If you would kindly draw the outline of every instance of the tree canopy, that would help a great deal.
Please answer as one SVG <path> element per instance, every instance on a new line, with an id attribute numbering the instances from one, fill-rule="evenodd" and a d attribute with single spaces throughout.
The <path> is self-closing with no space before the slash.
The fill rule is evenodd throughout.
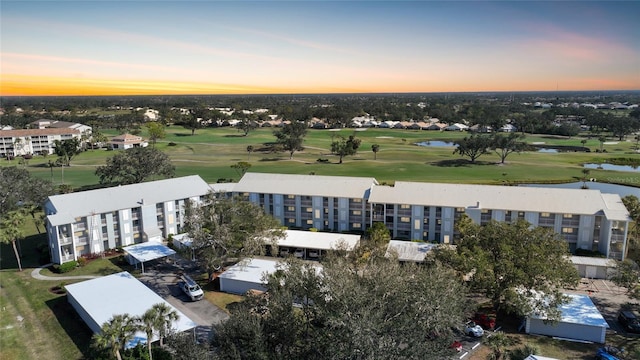
<path id="1" fill-rule="evenodd" d="M 474 163 L 476 159 L 483 155 L 487 153 L 491 145 L 491 141 L 490 137 L 484 135 L 472 134 L 472 135 L 459 140 L 453 142 L 457 145 L 453 153 L 455 154 L 457 153 L 463 156 L 469 157 L 470 161 Z"/>
<path id="2" fill-rule="evenodd" d="M 491 140 L 490 148 L 500 157 L 502 163 L 504 163 L 507 156 L 512 153 L 517 152 L 519 153 L 525 149 L 526 145 L 524 141 L 525 136 L 514 132 L 507 135 L 495 134 Z"/>
<path id="3" fill-rule="evenodd" d="M 55 140 L 53 145 L 54 149 L 54 153 L 58 156 L 61 161 L 63 166 L 69 166 L 71 161 L 73 157 L 82 152 L 81 141 L 77 138 L 73 138 L 65 140 Z"/>
<path id="4" fill-rule="evenodd" d="M 95 173 L 99 178 L 100 184 L 129 184 L 140 183 L 154 176 L 173 177 L 175 173 L 175 168 L 171 163 L 170 158 L 163 152 L 154 148 L 144 147 L 137 147 L 121 151 L 106 160 L 106 165 L 98 167 Z"/>
<path id="5" fill-rule="evenodd" d="M 155 146 L 156 140 L 165 138 L 166 134 L 164 125 L 160 122 L 148 122 L 145 124 L 145 128 L 146 127 L 151 141 L 154 146 Z"/>
<path id="6" fill-rule="evenodd" d="M 211 192 L 201 204 L 188 204 L 186 210 L 186 229 L 193 240 L 193 245 L 198 261 L 211 274 L 229 262 L 264 253 L 265 247 L 284 235 L 278 220 L 267 214 L 256 204 L 237 198 L 230 199 L 226 198 L 219 199 Z"/>
<path id="7" fill-rule="evenodd" d="M 457 270 L 460 275 L 468 278 L 471 289 L 488 297 L 497 311 L 504 308 L 519 315 L 526 315 L 535 310 L 545 311 L 551 320 L 560 315 L 555 307 L 565 301 L 560 290 L 576 285 L 579 278 L 577 272 L 568 258 L 569 253 L 567 242 L 550 228 L 539 227 L 531 228 L 529 223 L 523 220 L 513 223 L 492 221 L 483 226 L 474 223 L 466 217 L 456 225 L 462 238 L 456 243 L 456 250 L 443 249 L 437 250 L 437 257 Z"/>
<path id="8" fill-rule="evenodd" d="M 351 135 L 347 138 L 340 136 L 338 136 L 338 139 L 332 142 L 331 147 L 331 152 L 339 156 L 339 163 L 342 164 L 344 156 L 356 155 L 357 151 L 361 144 L 361 140 L 356 138 L 355 135 Z"/>
<path id="9" fill-rule="evenodd" d="M 10 211 L 15 210 L 24 206 L 41 206 L 49 195 L 53 195 L 53 188 L 50 182 L 42 179 L 32 177 L 30 172 L 24 168 L 12 167 L 0 167 L 0 218 Z"/>
<path id="10" fill-rule="evenodd" d="M 462 284 L 452 275 L 451 271 L 436 264 L 401 264 L 397 261 L 380 256 L 371 257 L 367 263 L 356 265 L 344 256 L 336 256 L 326 260 L 321 271 L 311 264 L 288 258 L 267 280 L 268 295 L 252 296 L 233 311 L 229 320 L 215 327 L 213 342 L 214 352 L 218 359 L 397 359 L 424 358 L 425 353 L 434 358 L 443 358 L 454 353 L 449 347 L 453 340 L 453 328 L 459 328 L 468 314 L 466 292 Z"/>
<path id="11" fill-rule="evenodd" d="M 282 146 L 283 149 L 289 152 L 291 160 L 295 151 L 300 151 L 304 149 L 302 145 L 308 129 L 307 124 L 303 122 L 293 121 L 290 123 L 284 125 L 280 130 L 275 130 L 273 134 L 277 138 L 276 143 Z"/>

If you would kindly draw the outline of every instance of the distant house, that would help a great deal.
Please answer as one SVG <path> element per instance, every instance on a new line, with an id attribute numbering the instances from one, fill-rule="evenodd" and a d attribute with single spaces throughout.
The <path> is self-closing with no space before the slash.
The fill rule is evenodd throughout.
<path id="1" fill-rule="evenodd" d="M 447 125 L 443 123 L 435 122 L 437 123 L 431 123 L 431 124 L 427 126 L 426 130 L 434 130 L 441 131 L 448 127 L 447 126 Z"/>
<path id="2" fill-rule="evenodd" d="M 77 130 L 81 133 L 88 135 L 92 133 L 92 127 L 84 124 L 62 121 L 46 119 L 40 119 L 30 123 L 29 126 L 32 129 L 70 129 Z"/>
<path id="3" fill-rule="evenodd" d="M 148 147 L 148 142 L 142 138 L 142 137 L 130 134 L 122 134 L 111 139 L 108 143 L 111 149 L 118 150 L 124 150 L 136 147 Z"/>
<path id="4" fill-rule="evenodd" d="M 448 126 L 443 129 L 446 131 L 464 131 L 469 129 L 470 128 L 466 125 L 459 123 L 455 123 L 453 124 Z"/>
<path id="5" fill-rule="evenodd" d="M 517 129 L 514 125 L 510 124 L 506 124 L 500 128 L 499 131 L 502 132 L 510 133 L 518 131 L 517 130 Z"/>

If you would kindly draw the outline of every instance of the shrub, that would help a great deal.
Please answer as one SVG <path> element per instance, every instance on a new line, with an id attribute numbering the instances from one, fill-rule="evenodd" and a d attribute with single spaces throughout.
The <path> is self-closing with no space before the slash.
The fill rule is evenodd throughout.
<path id="1" fill-rule="evenodd" d="M 78 260 L 78 265 L 81 266 L 81 267 L 86 265 L 88 261 L 88 259 L 84 257 L 80 257 Z"/>
<path id="2" fill-rule="evenodd" d="M 176 146 L 178 145 L 174 142 L 170 142 L 169 141 L 168 146 Z"/>
<path id="3" fill-rule="evenodd" d="M 59 265 L 58 264 L 54 265 L 54 271 L 58 273 L 66 273 L 73 270 L 78 266 L 78 262 L 76 261 L 69 261 Z"/>
<path id="4" fill-rule="evenodd" d="M 319 157 L 316 161 L 319 163 L 328 163 L 329 161 L 328 159 L 320 158 Z"/>

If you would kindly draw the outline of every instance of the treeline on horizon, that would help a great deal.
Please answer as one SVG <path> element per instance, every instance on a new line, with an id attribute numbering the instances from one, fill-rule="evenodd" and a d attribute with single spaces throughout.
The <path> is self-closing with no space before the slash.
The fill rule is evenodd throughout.
<path id="1" fill-rule="evenodd" d="M 98 129 L 112 128 L 137 133 L 144 122 L 143 109 L 158 109 L 162 122 L 178 124 L 193 122 L 189 117 L 216 120 L 211 124 L 219 124 L 231 119 L 259 123 L 270 119 L 267 115 L 277 115 L 285 120 L 306 121 L 316 118 L 324 120 L 328 127 L 348 127 L 354 117 L 370 114 L 378 121 L 394 121 L 421 120 L 431 117 L 450 124 L 465 121 L 469 125 L 489 126 L 496 129 L 504 125 L 507 119 L 522 132 L 575 136 L 581 129 L 574 121 L 559 125 L 553 122 L 558 115 L 575 115 L 595 133 L 607 130 L 617 137 L 628 135 L 640 129 L 640 112 L 637 108 L 633 110 L 598 110 L 582 107 L 554 107 L 543 109 L 529 105 L 535 102 L 558 104 L 563 103 L 612 103 L 640 104 L 640 91 L 604 91 L 566 92 L 495 92 L 473 93 L 413 93 L 391 94 L 306 94 L 284 95 L 205 95 L 153 96 L 83 96 L 61 97 L 1 97 L 0 103 L 5 113 L 0 118 L 0 125 L 9 125 L 15 128 L 25 128 L 29 123 L 42 118 L 83 123 Z M 175 108 L 191 109 L 191 114 L 187 116 L 176 114 Z M 228 108 L 236 110 L 231 117 L 214 108 Z M 244 113 L 240 110 L 269 109 L 263 113 Z M 117 113 L 109 110 L 120 109 Z M 17 112 L 18 107 L 24 111 Z"/>

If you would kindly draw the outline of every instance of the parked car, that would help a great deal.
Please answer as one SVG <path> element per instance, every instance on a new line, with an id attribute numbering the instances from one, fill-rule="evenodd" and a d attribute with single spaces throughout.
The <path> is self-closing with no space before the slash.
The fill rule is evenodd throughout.
<path id="1" fill-rule="evenodd" d="M 455 350 L 457 352 L 461 352 L 463 350 L 463 346 L 461 342 L 459 341 L 454 341 L 450 346 L 450 348 Z"/>
<path id="2" fill-rule="evenodd" d="M 626 310 L 620 312 L 618 317 L 618 321 L 625 331 L 635 333 L 640 333 L 640 321 L 636 315 L 631 311 Z"/>
<path id="3" fill-rule="evenodd" d="M 294 253 L 294 256 L 298 258 L 304 258 L 305 253 L 303 249 L 296 249 Z"/>
<path id="4" fill-rule="evenodd" d="M 481 326 L 484 329 L 488 330 L 492 330 L 495 328 L 496 324 L 495 316 L 489 314 L 477 312 L 474 316 L 472 320 L 477 324 Z"/>
<path id="5" fill-rule="evenodd" d="M 477 325 L 474 321 L 470 321 L 465 324 L 464 333 L 470 336 L 477 337 L 481 337 L 484 335 L 484 331 L 481 326 Z"/>
<path id="6" fill-rule="evenodd" d="M 621 358 L 617 356 L 622 356 L 623 350 L 617 348 L 612 346 L 606 346 L 602 347 L 597 350 L 596 357 L 597 360 L 621 360 Z"/>
<path id="7" fill-rule="evenodd" d="M 178 281 L 178 285 L 187 296 L 193 301 L 197 301 L 202 299 L 204 294 L 203 290 L 199 286 L 193 279 L 186 275 L 182 275 Z"/>

